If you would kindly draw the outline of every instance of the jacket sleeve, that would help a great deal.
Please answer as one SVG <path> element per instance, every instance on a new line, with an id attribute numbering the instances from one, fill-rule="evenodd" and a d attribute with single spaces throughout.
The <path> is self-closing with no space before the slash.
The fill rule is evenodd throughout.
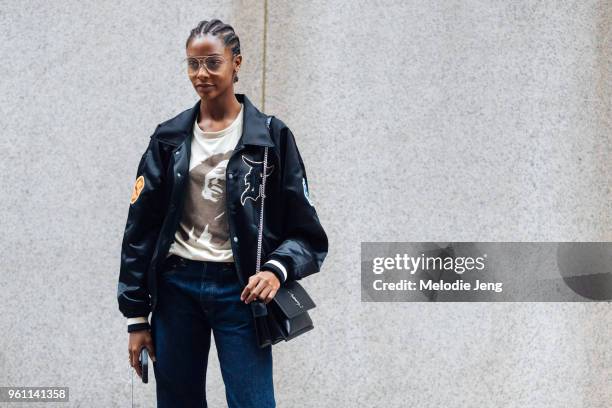
<path id="1" fill-rule="evenodd" d="M 268 259 L 261 268 L 271 270 L 278 276 L 282 284 L 290 280 L 298 280 L 319 271 L 328 251 L 328 238 L 321 224 L 308 192 L 308 182 L 305 167 L 297 146 L 294 135 L 288 127 L 283 126 L 280 139 L 284 140 L 284 148 L 281 153 L 282 189 L 281 197 L 283 209 L 283 231 L 285 239 L 279 246 L 268 255 Z"/>
<path id="2" fill-rule="evenodd" d="M 164 215 L 162 208 L 163 197 L 162 186 L 162 169 L 157 140 L 152 135 L 146 150 L 140 159 L 130 201 L 129 211 L 122 241 L 120 270 L 118 282 L 117 295 L 119 310 L 128 320 L 128 331 L 142 328 L 143 324 L 148 325 L 147 318 L 150 312 L 150 299 L 147 284 L 147 272 L 160 231 Z"/>

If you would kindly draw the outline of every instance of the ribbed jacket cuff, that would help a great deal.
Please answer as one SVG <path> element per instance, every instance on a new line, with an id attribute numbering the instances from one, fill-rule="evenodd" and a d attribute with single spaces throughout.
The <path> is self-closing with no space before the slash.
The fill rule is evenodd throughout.
<path id="1" fill-rule="evenodd" d="M 127 321 L 127 326 L 128 324 L 127 330 L 129 333 L 135 331 L 146 329 L 149 329 L 150 327 L 147 317 L 136 317 L 132 318 L 128 318 Z"/>
<path id="2" fill-rule="evenodd" d="M 288 274 L 286 268 L 282 263 L 277 260 L 273 259 L 268 261 L 264 263 L 261 269 L 268 269 L 275 273 L 282 285 L 285 281 L 286 282 Z"/>

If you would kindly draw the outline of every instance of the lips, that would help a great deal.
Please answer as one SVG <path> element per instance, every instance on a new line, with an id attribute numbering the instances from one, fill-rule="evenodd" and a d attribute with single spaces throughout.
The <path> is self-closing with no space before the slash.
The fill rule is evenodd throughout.
<path id="1" fill-rule="evenodd" d="M 215 85 L 209 84 L 199 84 L 195 86 L 198 87 L 205 88 L 209 87 L 213 87 Z"/>

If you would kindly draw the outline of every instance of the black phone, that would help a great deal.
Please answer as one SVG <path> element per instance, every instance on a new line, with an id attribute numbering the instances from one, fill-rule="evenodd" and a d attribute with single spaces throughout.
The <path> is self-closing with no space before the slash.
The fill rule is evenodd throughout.
<path id="1" fill-rule="evenodd" d="M 148 383 L 148 351 L 146 347 L 143 347 L 140 352 L 140 354 L 139 359 L 142 371 L 142 382 L 144 383 Z"/>

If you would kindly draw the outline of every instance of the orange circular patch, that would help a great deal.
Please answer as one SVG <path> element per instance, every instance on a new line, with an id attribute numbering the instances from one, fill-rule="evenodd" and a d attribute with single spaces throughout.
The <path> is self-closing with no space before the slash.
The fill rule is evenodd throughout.
<path id="1" fill-rule="evenodd" d="M 145 181 L 144 182 L 144 178 L 141 174 L 136 180 L 133 189 L 130 203 L 132 204 L 135 203 L 138 198 L 139 198 L 140 194 L 144 187 Z"/>

